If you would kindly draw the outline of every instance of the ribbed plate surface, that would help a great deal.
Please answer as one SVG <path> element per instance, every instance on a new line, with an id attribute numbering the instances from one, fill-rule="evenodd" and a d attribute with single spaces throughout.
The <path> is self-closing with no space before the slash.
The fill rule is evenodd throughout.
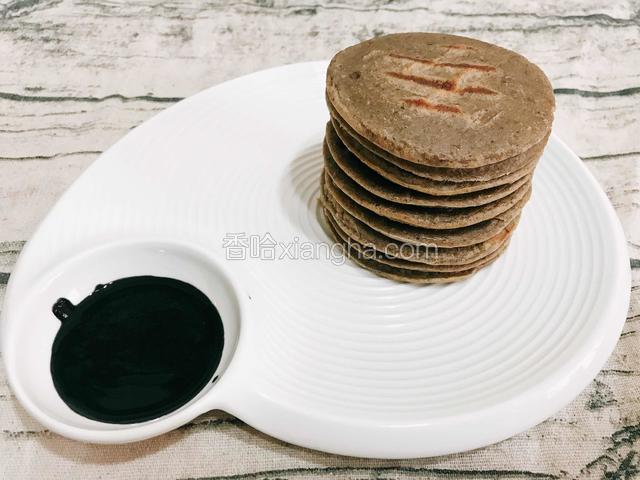
<path id="1" fill-rule="evenodd" d="M 539 422 L 571 400 L 599 370 L 616 343 L 628 304 L 628 262 L 620 226 L 605 196 L 576 156 L 553 136 L 535 174 L 533 194 L 508 250 L 498 261 L 466 281 L 450 285 L 417 287 L 381 279 L 353 265 L 326 258 L 286 260 L 229 260 L 260 313 L 246 322 L 250 369 L 255 398 L 230 410 L 256 427 L 291 442 L 339 453 L 388 457 L 431 455 L 473 448 L 504 438 Z M 131 133 L 97 161 L 56 207 L 35 237 L 14 281 L 28 283 L 51 265 L 82 248 L 123 237 L 149 235 L 193 241 L 225 256 L 222 239 L 230 233 L 262 236 L 268 232 L 275 241 L 321 244 L 329 238 L 320 218 L 317 202 L 322 161 L 321 144 L 327 113 L 323 96 L 325 63 L 309 63 L 265 71 L 212 88 L 173 107 Z"/>

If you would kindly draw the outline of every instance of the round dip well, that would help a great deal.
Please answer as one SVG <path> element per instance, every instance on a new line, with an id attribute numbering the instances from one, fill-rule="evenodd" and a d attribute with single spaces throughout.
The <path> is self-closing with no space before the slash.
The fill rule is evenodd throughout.
<path id="1" fill-rule="evenodd" d="M 170 278 L 149 276 L 138 276 L 120 279 L 98 287 L 75 307 L 68 299 L 61 298 L 53 306 L 52 311 L 62 323 L 52 347 L 51 372 L 56 391 L 68 406 L 81 415 L 98 421 L 114 423 L 133 423 L 153 419 L 174 411 L 188 402 L 211 380 L 219 364 L 224 344 L 224 331 L 219 312 L 207 296 L 190 284 Z"/>

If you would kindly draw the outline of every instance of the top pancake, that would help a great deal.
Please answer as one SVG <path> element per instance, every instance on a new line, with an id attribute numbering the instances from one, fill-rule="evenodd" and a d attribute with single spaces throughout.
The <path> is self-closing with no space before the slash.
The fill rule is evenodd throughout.
<path id="1" fill-rule="evenodd" d="M 336 112 L 355 132 L 389 153 L 411 162 L 438 167 L 474 168 L 492 164 L 520 154 L 542 141 L 551 129 L 555 104 L 551 85 L 542 71 L 521 55 L 503 48 L 480 41 L 454 35 L 423 33 L 404 33 L 378 37 L 340 51 L 332 60 L 327 71 L 327 98 Z"/>

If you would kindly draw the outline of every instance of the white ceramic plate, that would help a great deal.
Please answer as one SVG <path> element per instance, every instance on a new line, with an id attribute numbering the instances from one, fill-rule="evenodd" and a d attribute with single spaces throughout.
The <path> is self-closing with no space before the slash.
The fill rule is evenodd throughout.
<path id="1" fill-rule="evenodd" d="M 317 207 L 323 131 L 328 118 L 323 95 L 326 63 L 305 63 L 263 71 L 215 87 L 177 104 L 138 128 L 101 156 L 62 198 L 27 245 L 10 279 L 3 311 L 2 345 L 11 387 L 28 411 L 51 430 L 88 442 L 121 442 L 137 440 L 168 431 L 210 409 L 223 408 L 261 431 L 295 444 L 341 454 L 393 458 L 437 455 L 471 449 L 499 441 L 539 423 L 573 399 L 597 373 L 613 349 L 623 324 L 629 300 L 629 266 L 622 229 L 605 195 L 578 158 L 553 135 L 535 175 L 533 196 L 507 252 L 498 261 L 466 281 L 450 285 L 418 287 L 384 280 L 338 258 L 283 260 L 226 260 L 240 251 L 223 248 L 223 239 L 231 233 L 262 236 L 268 232 L 274 241 L 320 244 L 329 241 Z M 76 303 L 89 293 L 95 284 L 134 274 L 164 274 L 190 282 L 212 297 L 224 316 L 226 345 L 218 380 L 182 409 L 156 420 L 134 425 L 109 425 L 88 420 L 72 412 L 57 396 L 48 371 L 51 343 L 59 325 L 49 310 L 54 300 L 64 295 Z M 263 256 L 270 256 L 268 246 L 262 245 Z"/>

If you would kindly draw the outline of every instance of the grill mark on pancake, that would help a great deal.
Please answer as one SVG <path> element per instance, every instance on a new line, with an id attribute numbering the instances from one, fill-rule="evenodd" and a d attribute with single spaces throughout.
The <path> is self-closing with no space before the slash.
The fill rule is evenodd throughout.
<path id="1" fill-rule="evenodd" d="M 424 85 L 440 89 L 449 91 L 453 91 L 456 89 L 456 85 L 454 81 L 448 80 L 442 80 L 432 79 L 425 77 L 413 75 L 403 74 L 398 72 L 388 71 L 387 70 L 386 75 L 399 79 L 413 82 L 422 85 Z"/>
<path id="2" fill-rule="evenodd" d="M 442 67 L 457 68 L 465 70 L 476 70 L 486 72 L 491 72 L 496 70 L 495 66 L 488 65 L 464 63 L 444 62 L 436 60 L 423 59 L 399 54 L 393 54 L 389 54 L 390 57 L 400 59 L 412 61 L 418 63 L 435 66 Z"/>
<path id="3" fill-rule="evenodd" d="M 488 88 L 477 86 L 468 86 L 470 87 L 465 87 L 461 89 L 458 89 L 457 92 L 463 94 L 470 93 L 474 93 L 490 95 L 495 95 L 498 93 Z"/>
<path id="4" fill-rule="evenodd" d="M 436 61 L 432 60 L 418 58 L 404 55 L 391 53 L 387 56 L 394 58 L 412 61 L 416 63 L 426 64 L 427 65 L 436 65 L 437 63 Z"/>
<path id="5" fill-rule="evenodd" d="M 459 107 L 454 105 L 438 104 L 429 102 L 422 98 L 403 98 L 402 100 L 405 104 L 417 107 L 440 112 L 455 113 L 462 113 L 462 111 Z"/>
<path id="6" fill-rule="evenodd" d="M 486 72 L 491 72 L 496 70 L 496 68 L 492 66 L 488 65 L 475 64 L 461 63 L 441 62 L 436 64 L 438 66 L 444 66 L 454 68 L 458 68 L 468 70 L 476 70 Z"/>
<path id="7" fill-rule="evenodd" d="M 405 74 L 393 71 L 386 71 L 386 75 L 400 80 L 409 81 L 421 85 L 463 95 L 466 94 L 496 95 L 497 92 L 485 87 L 477 86 L 471 86 L 462 88 L 458 88 L 457 83 L 457 79 L 447 80 L 434 79 L 417 75 Z"/>

